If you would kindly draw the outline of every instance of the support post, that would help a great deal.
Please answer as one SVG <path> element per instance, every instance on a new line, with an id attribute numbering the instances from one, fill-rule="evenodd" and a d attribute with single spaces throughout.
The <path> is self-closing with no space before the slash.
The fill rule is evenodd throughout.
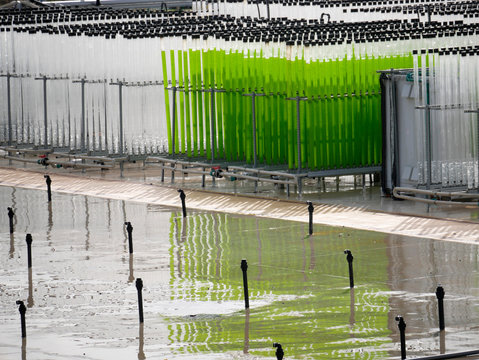
<path id="1" fill-rule="evenodd" d="M 44 107 L 44 148 L 48 148 L 48 126 L 47 107 L 47 79 L 48 79 L 45 75 L 43 78 Z"/>
<path id="2" fill-rule="evenodd" d="M 123 154 L 123 115 L 122 96 L 122 90 L 123 84 L 122 82 L 118 82 L 119 90 L 119 153 L 121 157 Z"/>
<path id="3" fill-rule="evenodd" d="M 173 99 L 172 108 L 173 106 L 172 113 L 172 155 L 174 155 L 176 150 L 176 93 L 178 89 L 177 87 L 172 87 L 173 93 Z"/>
<path id="4" fill-rule="evenodd" d="M 86 151 L 86 143 L 85 128 L 86 130 L 85 121 L 85 79 L 81 79 L 81 151 L 84 152 Z"/>
<path id="5" fill-rule="evenodd" d="M 12 127 L 11 106 L 11 74 L 8 73 L 6 76 L 7 80 L 7 101 L 8 121 L 8 145 L 11 146 L 12 144 Z"/>
<path id="6" fill-rule="evenodd" d="M 244 295 L 245 303 L 245 309 L 249 309 L 249 293 L 248 288 L 247 273 L 247 269 L 248 267 L 246 259 L 242 259 L 244 260 L 241 260 L 241 267 L 243 274 Z"/>

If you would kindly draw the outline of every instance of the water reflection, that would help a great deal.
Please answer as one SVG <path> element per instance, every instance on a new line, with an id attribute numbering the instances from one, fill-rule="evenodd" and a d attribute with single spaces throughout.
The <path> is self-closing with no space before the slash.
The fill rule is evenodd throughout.
<path id="1" fill-rule="evenodd" d="M 15 248 L 15 241 L 14 234 L 10 234 L 10 242 L 9 257 L 11 260 L 14 256 Z"/>
<path id="2" fill-rule="evenodd" d="M 350 312 L 349 323 L 351 332 L 351 336 L 354 328 L 355 322 L 355 292 L 354 288 L 350 288 Z"/>
<path id="3" fill-rule="evenodd" d="M 90 246 L 90 211 L 88 201 L 88 197 L 84 196 L 85 206 L 85 228 L 86 232 L 85 237 L 85 249 L 88 253 Z M 90 259 L 89 255 L 86 255 L 86 260 Z"/>
<path id="4" fill-rule="evenodd" d="M 446 352 L 445 332 L 445 330 L 442 330 L 439 332 L 440 344 L 440 354 L 445 354 Z"/>
<path id="5" fill-rule="evenodd" d="M 27 359 L 26 352 L 27 339 L 26 338 L 22 338 L 22 342 L 21 351 L 22 360 L 26 360 Z"/>
<path id="6" fill-rule="evenodd" d="M 139 360 L 143 360 L 147 358 L 146 357 L 144 351 L 144 323 L 140 323 L 139 328 L 139 343 L 138 358 Z"/>
<path id="7" fill-rule="evenodd" d="M 188 343 L 192 346 L 178 352 L 216 352 L 235 351 L 238 342 L 243 342 L 243 351 L 256 356 L 270 356 L 270 342 L 264 344 L 257 339 L 277 339 L 288 343 L 291 354 L 327 358 L 336 357 L 340 339 L 353 338 L 351 342 L 341 343 L 341 357 L 354 357 L 354 353 L 348 350 L 356 348 L 358 341 L 368 351 L 381 358 L 388 353 L 380 348 L 389 341 L 387 294 L 387 259 L 384 247 L 370 251 L 363 251 L 377 242 L 381 243 L 386 235 L 374 233 L 367 238 L 352 234 L 346 235 L 344 229 L 330 228 L 312 237 L 304 238 L 304 224 L 286 224 L 272 220 L 217 214 L 196 213 L 189 216 L 186 223 L 190 230 L 185 238 L 180 237 L 183 225 L 176 214 L 171 215 L 170 239 L 171 269 L 170 287 L 172 300 L 201 301 L 210 301 L 213 306 L 220 306 L 226 302 L 235 302 L 240 310 L 243 301 L 242 272 L 238 265 L 243 258 L 248 259 L 248 272 L 249 278 L 250 300 L 255 316 L 251 319 L 248 313 L 243 315 L 242 311 L 226 316 L 221 315 L 195 316 L 170 328 L 169 338 L 175 343 Z M 366 265 L 357 267 L 357 277 L 370 284 L 346 291 L 347 281 L 347 268 L 342 257 L 345 244 L 354 248 L 365 264 L 374 264 L 373 272 Z M 250 327 L 255 329 L 254 336 L 250 331 Z"/>
<path id="8" fill-rule="evenodd" d="M 445 310 L 448 337 L 447 352 L 455 352 L 474 348 L 477 331 L 472 324 L 479 322 L 479 313 L 474 305 L 478 302 L 479 260 L 477 246 L 442 242 L 357 231 L 344 228 L 321 227 L 312 237 L 304 237 L 306 225 L 280 221 L 223 214 L 192 213 L 184 220 L 180 212 L 150 211 L 146 205 L 60 194 L 55 200 L 55 212 L 45 206 L 43 193 L 16 189 L 15 198 L 22 208 L 17 215 L 21 233 L 33 233 L 38 240 L 35 247 L 36 284 L 33 290 L 32 271 L 28 272 L 28 298 L 25 305 L 34 307 L 38 322 L 29 323 L 34 334 L 46 329 L 44 336 L 50 341 L 44 348 L 29 346 L 29 358 L 48 358 L 51 351 L 61 351 L 64 358 L 74 357 L 79 347 L 62 346 L 64 340 L 93 352 L 92 336 L 108 351 L 130 347 L 131 353 L 120 355 L 119 359 L 144 358 L 143 326 L 140 328 L 138 349 L 125 341 L 125 328 L 131 328 L 130 318 L 122 316 L 134 294 L 125 290 L 125 280 L 131 283 L 140 274 L 151 282 L 152 308 L 161 315 L 152 318 L 147 337 L 165 351 L 157 357 L 195 359 L 213 352 L 217 358 L 238 357 L 272 357 L 271 342 L 287 343 L 288 357 L 324 359 L 343 358 L 399 358 L 399 338 L 394 315 L 403 313 L 408 323 L 408 353 L 411 357 L 446 353 L 445 332 L 437 333 L 437 303 L 434 292 L 439 281 L 446 289 Z M 25 289 L 24 243 L 15 244 L 15 238 L 5 231 L 0 246 L 4 256 L 0 258 L 2 274 L 12 286 L 6 287 L 6 296 L 0 296 L 0 309 L 8 308 L 13 289 Z M 17 343 L 16 358 L 21 356 L 17 342 L 18 320 L 12 321 L 4 314 L 5 323 L 0 345 Z M 248 260 L 251 313 L 244 311 L 242 275 L 239 265 L 242 257 Z M 349 290 L 348 271 L 343 252 L 348 247 L 355 255 L 356 288 Z M 136 253 L 127 259 L 127 235 L 123 223 L 125 219 L 135 224 Z M 9 189 L 0 194 L 3 204 L 12 201 Z M 8 229 L 8 218 L 1 217 L 2 228 Z"/>
<path id="9" fill-rule="evenodd" d="M 29 286 L 28 290 L 27 307 L 29 308 L 33 307 L 34 303 L 33 298 L 33 292 L 32 273 L 32 268 L 29 268 L 28 271 L 28 282 Z"/>
<path id="10" fill-rule="evenodd" d="M 134 282 L 132 281 L 135 280 L 135 279 L 133 271 L 133 254 L 129 254 L 129 272 L 128 283 Z"/>
<path id="11" fill-rule="evenodd" d="M 250 317 L 250 309 L 246 309 L 245 312 L 245 319 L 244 338 L 244 345 L 243 352 L 244 354 L 248 354 L 249 350 L 249 337 Z"/>

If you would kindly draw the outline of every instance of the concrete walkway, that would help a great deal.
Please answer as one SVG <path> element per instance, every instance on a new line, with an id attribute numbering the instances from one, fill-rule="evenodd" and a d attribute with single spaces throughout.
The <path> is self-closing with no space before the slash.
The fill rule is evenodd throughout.
<path id="1" fill-rule="evenodd" d="M 477 243 L 479 238 L 479 225 L 466 221 L 399 215 L 337 205 L 323 204 L 315 205 L 314 218 L 314 223 L 327 225 L 348 227 L 358 229 L 425 238 L 467 243 Z M 77 194 L 175 207 L 182 207 L 177 188 L 164 185 L 155 185 L 117 180 L 95 179 L 68 175 L 50 174 L 52 181 L 52 191 L 73 194 Z M 308 222 L 308 211 L 305 202 L 268 199 L 238 195 L 213 193 L 208 191 L 190 190 L 185 190 L 187 209 L 222 212 L 304 222 Z M 33 189 L 46 190 L 45 180 L 42 173 L 22 169 L 0 168 L 0 185 Z"/>

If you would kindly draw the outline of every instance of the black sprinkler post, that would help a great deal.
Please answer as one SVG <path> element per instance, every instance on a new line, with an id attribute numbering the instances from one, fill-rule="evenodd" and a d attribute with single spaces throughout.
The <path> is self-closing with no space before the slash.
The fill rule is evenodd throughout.
<path id="1" fill-rule="evenodd" d="M 347 249 L 343 251 L 345 252 L 343 253 L 347 254 L 347 258 L 349 269 L 350 288 L 354 288 L 354 282 L 353 263 L 353 256 L 350 250 Z"/>
<path id="2" fill-rule="evenodd" d="M 12 209 L 13 208 L 8 207 L 7 210 L 8 210 L 9 224 L 10 234 L 13 234 L 14 232 L 14 228 L 13 219 L 15 214 L 14 213 Z"/>
<path id="3" fill-rule="evenodd" d="M 25 320 L 26 306 L 25 306 L 23 301 L 18 300 L 17 299 L 16 304 L 19 305 L 19 310 L 21 317 L 21 326 L 22 338 L 26 338 L 26 322 Z"/>
<path id="4" fill-rule="evenodd" d="M 406 359 L 406 347 L 405 334 L 406 324 L 402 316 L 397 316 L 396 315 L 395 320 L 398 321 L 398 326 L 400 333 L 401 353 L 401 359 Z"/>
<path id="5" fill-rule="evenodd" d="M 27 234 L 26 237 L 27 248 L 28 260 L 28 267 L 29 269 L 32 268 L 32 254 L 31 250 L 32 238 L 31 234 Z"/>
<path id="6" fill-rule="evenodd" d="M 248 264 L 247 266 L 247 262 L 244 258 L 242 261 L 241 259 L 241 267 L 243 274 L 244 295 L 245 303 L 245 309 L 249 309 L 249 293 L 248 289 L 247 272 Z"/>
<path id="7" fill-rule="evenodd" d="M 44 175 L 44 177 L 46 180 L 47 188 L 48 198 L 48 202 L 51 202 L 51 185 L 52 181 L 49 175 Z"/>
<path id="8" fill-rule="evenodd" d="M 308 206 L 309 218 L 309 235 L 312 235 L 313 233 L 313 217 L 314 207 L 311 201 L 307 201 Z"/>
<path id="9" fill-rule="evenodd" d="M 442 286 L 439 285 L 436 290 L 436 295 L 438 302 L 439 323 L 439 328 L 441 331 L 445 329 L 444 314 L 443 300 L 445 295 L 445 292 Z"/>
<path id="10" fill-rule="evenodd" d="M 139 316 L 139 320 L 140 324 L 144 323 L 143 311 L 143 307 L 142 294 L 143 283 L 141 278 L 137 278 L 136 281 L 136 287 L 138 292 L 138 296 Z"/>
<path id="11" fill-rule="evenodd" d="M 133 252 L 132 234 L 133 228 L 131 224 L 131 222 L 125 222 L 126 227 L 127 225 L 126 229 L 128 233 L 129 249 L 129 253 L 132 254 Z"/>
<path id="12" fill-rule="evenodd" d="M 181 189 L 179 189 L 178 192 L 180 193 L 180 197 L 182 204 L 183 217 L 185 217 L 187 216 L 186 211 L 186 207 L 185 200 L 186 196 L 183 190 Z"/>
<path id="13" fill-rule="evenodd" d="M 276 348 L 277 348 L 275 355 L 276 355 L 277 360 L 282 360 L 284 356 L 284 352 L 282 348 L 282 345 L 278 343 L 273 343 L 273 347 Z"/>

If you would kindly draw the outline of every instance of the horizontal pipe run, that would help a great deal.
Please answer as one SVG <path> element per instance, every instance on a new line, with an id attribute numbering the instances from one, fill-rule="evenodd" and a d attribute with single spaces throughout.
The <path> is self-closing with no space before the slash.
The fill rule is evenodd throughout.
<path id="1" fill-rule="evenodd" d="M 54 150 L 52 149 L 22 149 L 6 147 L 0 147 L 0 150 L 3 150 L 7 152 L 13 152 L 29 154 L 49 154 L 54 152 Z"/>
<path id="2" fill-rule="evenodd" d="M 228 172 L 222 172 L 221 175 L 239 178 L 247 180 L 259 181 L 272 183 L 290 185 L 296 185 L 296 182 L 293 181 L 281 180 L 272 179 L 257 177 L 246 175 Z"/>
<path id="3" fill-rule="evenodd" d="M 199 163 L 195 162 L 193 163 L 188 161 L 176 160 L 166 158 L 158 157 L 154 157 L 148 156 L 145 161 L 150 163 L 149 161 L 153 160 L 157 160 L 159 162 L 174 164 L 185 165 L 189 166 L 193 165 L 197 167 L 208 167 L 206 168 L 216 166 L 210 163 L 209 164 L 205 163 Z"/>
<path id="4" fill-rule="evenodd" d="M 23 159 L 18 157 L 5 155 L 3 158 L 11 160 L 20 161 L 20 162 L 29 163 L 38 164 L 38 161 L 33 159 Z"/>
<path id="5" fill-rule="evenodd" d="M 235 177 L 239 179 L 258 181 L 267 182 L 277 184 L 292 185 L 296 185 L 296 181 L 281 180 L 264 178 L 258 177 L 223 171 L 220 175 L 225 176 Z M 184 173 L 203 175 L 210 175 L 210 171 L 193 170 L 190 168 L 178 168 L 175 166 L 167 166 L 161 163 L 151 162 L 145 162 L 148 164 L 156 166 L 163 169 L 174 171 L 178 171 Z M 292 175 L 285 176 L 281 173 L 274 172 L 274 175 L 288 177 L 294 179 L 297 177 Z M 197 166 L 195 163 L 195 167 L 206 167 L 210 168 L 212 166 L 209 164 L 203 164 L 206 166 Z M 233 167 L 228 167 L 229 170 Z M 245 168 L 245 170 L 251 170 Z M 171 161 L 166 161 L 171 163 Z"/>
<path id="6" fill-rule="evenodd" d="M 80 163 L 63 161 L 49 160 L 48 159 L 47 164 L 67 166 L 69 167 L 86 168 L 93 168 L 110 169 L 114 168 L 114 164 L 109 165 L 93 164 Z"/>
<path id="7" fill-rule="evenodd" d="M 407 192 L 412 193 L 432 196 L 437 197 L 463 197 L 474 198 L 479 199 L 479 194 L 472 193 L 458 192 L 445 192 L 430 190 L 418 189 L 402 187 L 395 187 L 393 191 L 402 192 Z"/>
<path id="8" fill-rule="evenodd" d="M 91 156 L 75 155 L 69 154 L 53 153 L 54 156 L 58 158 L 64 158 L 75 159 L 84 160 L 99 161 L 114 162 L 117 160 L 114 158 L 99 157 Z M 123 159 L 127 160 L 126 158 Z"/>
<path id="9" fill-rule="evenodd" d="M 63 161 L 47 160 L 45 165 L 59 165 L 71 167 L 86 168 L 95 168 L 110 169 L 114 168 L 114 165 L 86 164 L 71 162 Z M 13 156 L 4 156 L 5 160 L 6 159 L 23 162 L 26 163 L 38 164 L 38 160 L 30 159 L 24 159 Z"/>
<path id="10" fill-rule="evenodd" d="M 410 200 L 430 204 L 439 205 L 462 206 L 478 206 L 477 202 L 470 202 L 446 200 L 439 200 L 419 198 L 414 196 L 407 195 L 403 195 L 398 192 L 402 191 L 415 193 L 427 195 L 431 196 L 435 196 L 436 192 L 432 192 L 425 194 L 424 193 L 425 190 L 402 188 L 397 187 L 393 189 L 393 196 L 399 199 Z M 473 194 L 467 194 L 467 197 L 479 199 L 478 194 L 475 194 L 477 196 L 472 196 Z M 443 195 L 437 197 L 446 197 L 445 193 L 442 193 Z M 462 195 L 464 198 L 466 195 L 464 192 Z M 413 191 L 415 190 L 420 190 L 417 192 Z M 448 194 L 454 194 L 453 192 Z"/>
<path id="11" fill-rule="evenodd" d="M 415 360 L 436 360 L 449 359 L 460 358 L 473 355 L 479 355 L 479 350 L 473 350 L 471 351 L 467 351 L 455 353 L 437 355 L 419 358 L 415 358 Z"/>
<path id="12" fill-rule="evenodd" d="M 299 176 L 296 174 L 291 174 L 280 172 L 272 171 L 268 171 L 259 169 L 249 168 L 234 166 L 228 166 L 228 170 L 232 170 L 248 172 L 254 172 L 262 175 L 279 176 L 287 178 L 295 179 Z"/>

